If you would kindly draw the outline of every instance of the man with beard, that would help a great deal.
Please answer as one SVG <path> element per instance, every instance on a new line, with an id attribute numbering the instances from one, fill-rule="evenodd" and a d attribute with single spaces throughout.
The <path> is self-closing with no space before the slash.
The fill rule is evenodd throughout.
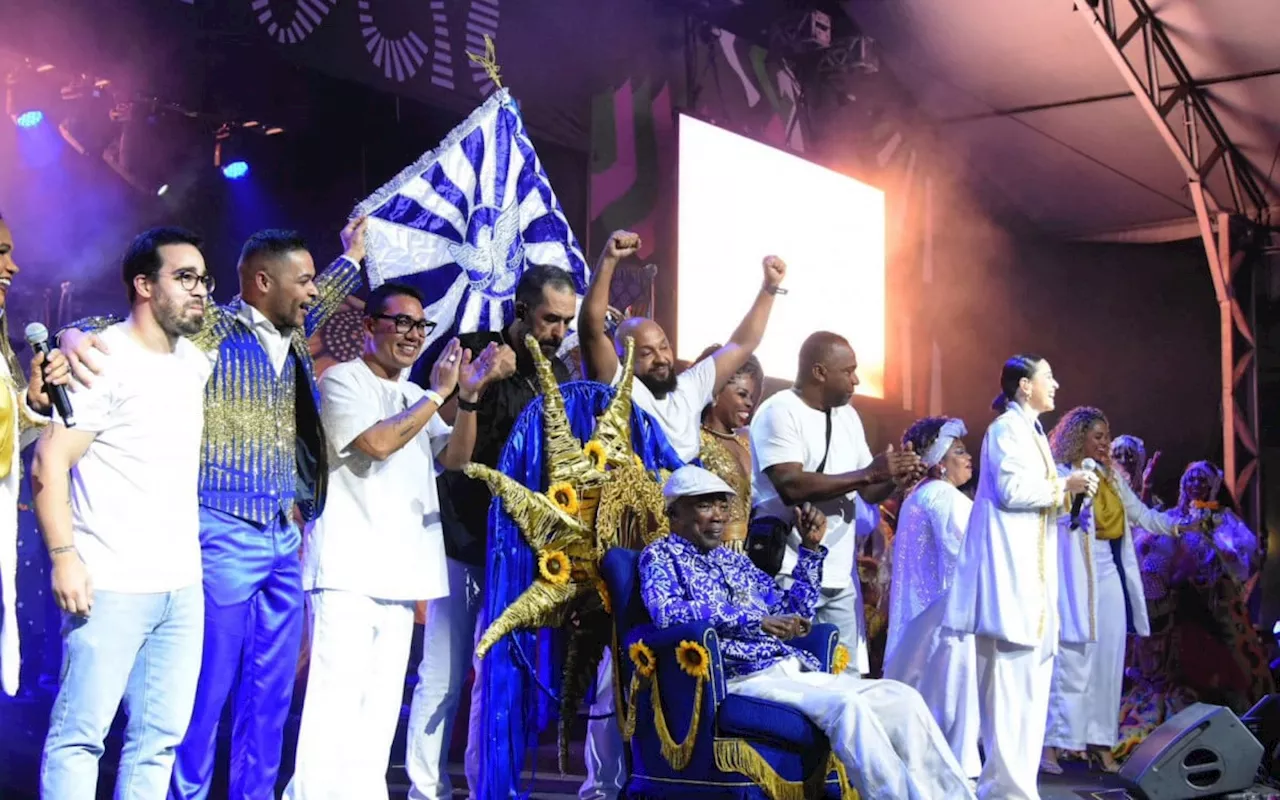
<path id="1" fill-rule="evenodd" d="M 19 631 L 16 616 L 17 597 L 16 593 L 18 529 L 17 505 L 20 491 L 22 461 L 20 451 L 35 441 L 39 431 L 47 424 L 52 408 L 44 383 L 66 384 L 70 377 L 69 363 L 58 350 L 51 351 L 48 359 L 37 351 L 31 363 L 31 382 L 24 381 L 23 371 L 10 345 L 6 307 L 11 286 L 20 269 L 13 256 L 14 240 L 8 224 L 0 217 L 0 381 L 5 385 L 0 390 L 0 510 L 0 574 L 0 605 L 4 608 L 0 621 L 0 688 L 9 696 L 15 695 L 19 687 L 20 663 Z"/>
<path id="2" fill-rule="evenodd" d="M 720 389 L 741 369 L 762 339 L 774 301 L 786 273 L 786 264 L 774 255 L 763 259 L 764 280 L 756 300 L 726 345 L 677 376 L 674 353 L 663 328 L 651 319 L 635 317 L 621 322 L 611 343 L 604 329 L 613 270 L 621 260 L 635 254 L 642 244 L 637 234 L 621 231 L 613 233 L 603 252 L 582 305 L 578 327 L 586 378 L 614 385 L 621 378 L 620 358 L 625 352 L 625 338 L 633 338 L 635 347 L 634 368 L 639 384 L 632 387 L 634 403 L 655 418 L 678 455 L 687 463 L 697 458 L 701 447 L 700 428 L 701 414 Z"/>
<path id="3" fill-rule="evenodd" d="M 175 753 L 190 719 L 200 669 L 203 623 L 198 499 L 203 393 L 212 369 L 208 358 L 186 337 L 200 331 L 211 281 L 193 233 L 162 227 L 137 236 L 124 258 L 123 275 L 132 306 L 128 319 L 105 330 L 99 338 L 110 350 L 93 385 L 75 394 L 75 427 L 58 417 L 38 443 L 31 470 L 35 510 L 52 560 L 52 595 L 64 613 L 61 683 L 51 714 L 41 773 L 41 797 L 90 800 L 97 795 L 98 765 L 106 735 L 122 699 L 130 712 L 117 778 L 117 796 L 161 798 L 169 782 Z"/>
<path id="4" fill-rule="evenodd" d="M 727 343 L 677 376 L 675 369 L 675 355 L 663 328 L 651 319 L 637 317 L 622 321 L 611 342 L 604 329 L 613 272 L 622 259 L 635 254 L 642 244 L 639 235 L 621 230 L 612 234 L 601 256 L 581 309 L 578 329 L 586 378 L 616 385 L 622 374 L 620 359 L 625 353 L 625 339 L 633 338 L 635 382 L 632 388 L 634 404 L 655 418 L 677 455 L 687 463 L 699 458 L 701 447 L 701 420 L 703 410 L 712 403 L 716 394 L 746 363 L 762 339 L 776 295 L 786 292 L 779 287 L 786 274 L 786 264 L 774 255 L 763 260 L 764 279 L 755 301 Z M 610 651 L 607 647 L 597 676 L 595 698 L 589 719 L 586 747 L 587 777 L 579 792 L 580 800 L 614 800 L 621 792 L 626 776 L 622 739 L 614 714 L 613 674 Z"/>
<path id="5" fill-rule="evenodd" d="M 311 521 L 323 510 L 328 477 L 327 444 L 319 416 L 320 400 L 307 339 L 329 319 L 360 282 L 360 262 L 364 255 L 364 219 L 352 220 L 341 233 L 345 252 L 318 276 L 305 242 L 295 231 L 267 230 L 252 235 L 243 247 L 239 263 L 240 296 L 225 306 L 207 302 L 203 325 L 191 339 L 215 364 L 205 393 L 203 445 L 199 479 L 200 533 L 205 599 L 204 651 L 195 706 L 186 737 L 178 748 L 170 795 L 174 798 L 206 798 L 210 793 L 219 724 L 229 697 L 232 702 L 232 753 L 228 799 L 255 799 L 274 795 L 304 625 L 299 521 Z M 97 337 L 69 329 L 60 334 L 62 343 L 80 378 L 94 380 L 96 350 L 111 350 Z"/>
<path id="6" fill-rule="evenodd" d="M 424 637 L 423 655 L 411 704 L 406 768 L 412 785 L 409 797 L 415 800 L 436 800 L 453 797 L 447 766 L 450 736 L 461 690 L 474 649 L 484 581 L 490 493 L 487 485 L 460 472 L 448 471 L 438 479 L 448 573 L 449 595 L 430 602 Z M 558 383 L 570 380 L 569 370 L 556 356 L 576 312 L 576 291 L 571 274 L 554 266 L 532 265 L 522 274 L 515 292 L 515 319 L 505 330 L 469 333 L 457 337 L 462 349 L 479 354 L 495 344 L 494 367 L 508 377 L 490 383 L 477 402 L 457 395 L 456 410 L 475 413 L 477 433 L 471 461 L 494 468 L 519 414 L 539 392 L 534 362 L 524 343 L 527 335 L 535 338 Z M 480 662 L 471 700 L 465 771 L 473 794 L 480 776 L 478 727 L 481 717 Z"/>

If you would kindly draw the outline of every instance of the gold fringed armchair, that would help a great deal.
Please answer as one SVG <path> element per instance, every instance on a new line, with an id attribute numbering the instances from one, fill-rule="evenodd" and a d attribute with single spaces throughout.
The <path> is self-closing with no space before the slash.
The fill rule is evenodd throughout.
<path id="1" fill-rule="evenodd" d="M 603 558 L 602 571 L 612 600 L 616 636 L 614 657 L 618 720 L 629 746 L 631 768 L 627 791 L 628 798 L 718 798 L 722 800 L 794 800 L 856 798 L 842 765 L 833 756 L 824 733 L 798 711 L 776 703 L 727 693 L 716 631 L 707 623 L 693 623 L 660 629 L 653 625 L 641 599 L 638 570 L 639 552 L 615 547 Z M 823 665 L 830 670 L 847 663 L 847 653 L 838 644 L 834 625 L 815 625 L 809 636 L 791 643 L 816 654 Z"/>

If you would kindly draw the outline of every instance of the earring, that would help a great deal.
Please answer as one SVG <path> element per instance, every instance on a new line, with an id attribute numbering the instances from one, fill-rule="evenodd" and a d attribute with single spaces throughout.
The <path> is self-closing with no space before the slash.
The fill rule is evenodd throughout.
<path id="1" fill-rule="evenodd" d="M 940 466 L 939 469 L 939 473 L 941 477 L 945 477 L 947 473 L 945 466 Z"/>

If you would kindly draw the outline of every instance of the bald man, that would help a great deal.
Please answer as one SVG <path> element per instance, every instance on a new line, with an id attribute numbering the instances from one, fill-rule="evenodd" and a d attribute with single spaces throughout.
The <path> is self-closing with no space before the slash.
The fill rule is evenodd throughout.
<path id="1" fill-rule="evenodd" d="M 609 295 L 613 272 L 622 259 L 634 255 L 642 245 L 639 235 L 621 230 L 612 234 L 602 253 L 580 311 L 578 329 L 584 374 L 589 379 L 614 385 L 621 378 L 620 358 L 625 352 L 625 341 L 630 336 L 635 342 L 633 403 L 656 419 L 677 455 L 686 463 L 698 458 L 701 448 L 700 424 L 703 409 L 712 402 L 716 393 L 741 369 L 762 339 L 773 304 L 786 271 L 785 262 L 772 255 L 763 261 L 764 280 L 755 301 L 727 344 L 678 375 L 675 370 L 675 355 L 663 328 L 650 318 L 633 318 L 622 321 L 611 340 L 605 329 Z M 586 747 L 587 777 L 579 792 L 579 800 L 616 800 L 627 780 L 622 740 L 614 717 L 611 658 L 607 648 L 597 676 L 596 701 L 591 710 Z"/>
<path id="2" fill-rule="evenodd" d="M 675 371 L 675 355 L 663 328 L 650 318 L 633 318 L 622 321 L 611 342 L 605 331 L 610 286 L 615 269 L 622 259 L 634 255 L 642 245 L 638 234 L 622 231 L 612 234 L 604 249 L 581 308 L 578 327 L 584 372 L 588 379 L 613 384 L 621 377 L 620 357 L 624 352 L 627 336 L 635 340 L 635 374 L 638 382 L 633 388 L 634 403 L 656 419 L 678 455 L 687 463 L 697 458 L 701 447 L 699 429 L 702 410 L 711 403 L 715 394 L 737 373 L 760 343 L 786 271 L 785 262 L 773 255 L 763 261 L 764 280 L 754 303 L 729 340 L 708 359 L 700 361 L 678 376 Z"/>
<path id="3" fill-rule="evenodd" d="M 758 409 L 749 429 L 754 467 L 752 490 L 755 518 L 791 519 L 794 508 L 810 502 L 827 516 L 827 533 L 822 543 L 827 550 L 815 619 L 838 626 L 842 643 L 856 656 L 849 671 L 860 673 L 869 671 L 863 604 L 855 572 L 859 529 L 869 532 L 875 526 L 875 507 L 889 496 L 897 482 L 912 483 L 923 472 L 919 456 L 909 450 L 872 455 L 860 417 L 850 402 L 859 382 L 857 355 L 845 337 L 823 330 L 810 335 L 800 349 L 796 381 L 792 388 L 772 395 Z M 790 536 L 778 577 L 782 589 L 790 587 L 800 554 L 798 537 Z"/>

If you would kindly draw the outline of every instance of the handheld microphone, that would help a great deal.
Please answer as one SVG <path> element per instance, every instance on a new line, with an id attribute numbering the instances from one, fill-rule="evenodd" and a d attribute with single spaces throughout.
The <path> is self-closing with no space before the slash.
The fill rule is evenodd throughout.
<path id="1" fill-rule="evenodd" d="M 1080 526 L 1080 516 L 1083 505 L 1086 499 L 1086 494 L 1081 493 L 1075 497 L 1071 511 L 1071 530 L 1077 530 Z M 1083 470 L 1096 472 L 1098 466 L 1095 460 L 1091 458 L 1085 458 L 1081 463 L 1081 469 Z"/>
<path id="2" fill-rule="evenodd" d="M 74 416 L 66 387 L 61 385 L 46 385 L 45 388 L 65 426 L 69 428 L 75 426 Z M 32 322 L 25 328 L 25 337 L 35 352 L 44 354 L 47 358 L 52 349 L 48 343 L 49 335 L 46 325 L 36 322 Z"/>

